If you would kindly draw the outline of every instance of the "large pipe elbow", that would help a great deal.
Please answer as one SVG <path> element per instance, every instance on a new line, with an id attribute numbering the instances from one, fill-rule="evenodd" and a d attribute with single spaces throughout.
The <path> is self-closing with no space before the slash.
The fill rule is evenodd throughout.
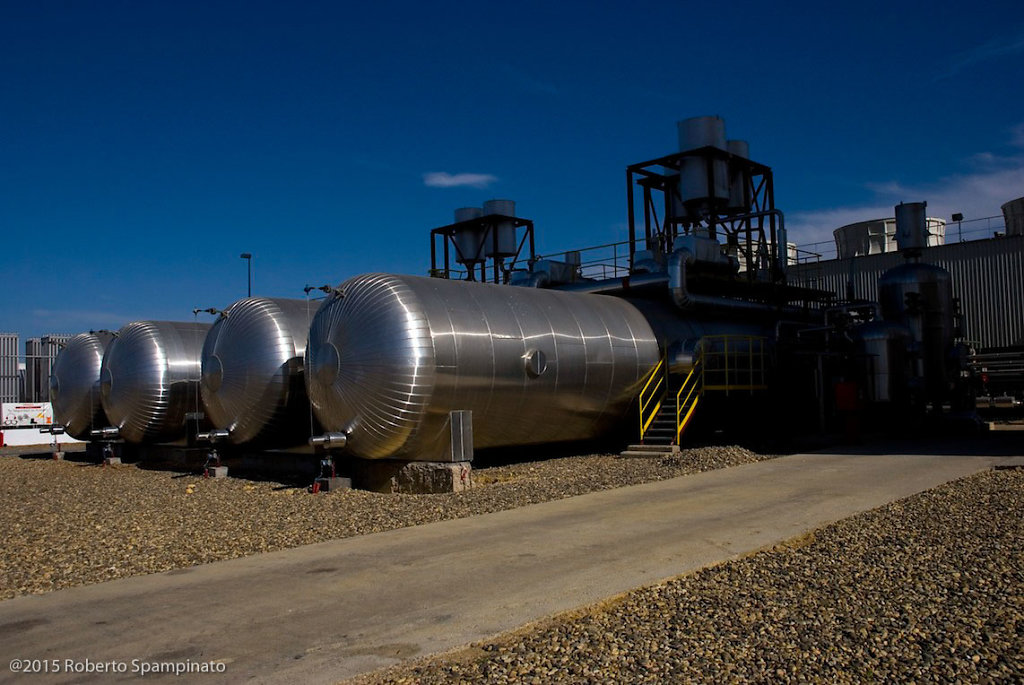
<path id="1" fill-rule="evenodd" d="M 674 304 L 681 309 L 687 309 L 693 306 L 693 302 L 690 297 L 686 285 L 686 278 L 687 266 L 694 261 L 693 253 L 686 249 L 678 249 L 670 255 L 668 261 L 668 285 Z"/>
<path id="2" fill-rule="evenodd" d="M 539 288 L 544 288 L 549 286 L 550 282 L 550 278 L 548 272 L 533 272 L 527 282 L 528 287 Z"/>

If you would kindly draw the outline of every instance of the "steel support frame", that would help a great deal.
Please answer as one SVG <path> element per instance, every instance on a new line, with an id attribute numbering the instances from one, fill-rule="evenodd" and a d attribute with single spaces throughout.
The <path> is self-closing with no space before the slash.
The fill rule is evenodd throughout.
<path id="1" fill-rule="evenodd" d="M 640 248 L 670 253 L 675 238 L 703 225 L 713 237 L 720 231 L 743 252 L 749 266 L 748 276 L 752 281 L 760 270 L 753 257 L 770 253 L 770 264 L 766 270 L 772 282 L 784 281 L 785 275 L 778 267 L 779 259 L 778 251 L 787 249 L 778 242 L 778 214 L 775 207 L 773 174 L 770 167 L 710 146 L 630 165 L 626 169 L 629 239 L 631 269 L 637 252 Z M 726 160 L 730 176 L 739 172 L 746 181 L 750 207 L 748 212 L 737 214 L 711 207 L 701 218 L 671 217 L 674 196 L 683 205 L 677 178 L 664 173 L 664 169 L 680 171 L 684 160 L 693 156 L 704 160 L 708 175 L 708 187 L 713 199 L 715 183 L 713 160 Z M 639 247 L 635 186 L 642 187 L 644 248 Z M 656 191 L 663 195 L 660 204 L 655 197 Z M 663 219 L 659 219 L 659 205 Z"/>
<path id="2" fill-rule="evenodd" d="M 494 214 L 435 228 L 431 230 L 431 259 L 430 276 L 448 279 L 453 274 L 452 260 L 466 267 L 466 280 L 488 282 L 488 260 L 492 261 L 491 282 L 500 284 L 508 282 L 508 275 L 520 261 L 524 248 L 528 248 L 527 265 L 536 261 L 535 252 L 534 224 L 532 220 Z M 516 229 L 523 227 L 526 229 L 518 242 L 517 251 L 507 262 L 505 257 L 490 257 L 478 262 L 462 264 L 463 257 L 454 236 L 461 230 L 472 229 L 482 230 L 485 241 L 489 241 L 494 252 L 498 250 L 498 235 L 495 227 L 502 222 L 511 222 Z M 438 261 L 438 236 L 443 240 L 443 266 L 439 268 Z"/>

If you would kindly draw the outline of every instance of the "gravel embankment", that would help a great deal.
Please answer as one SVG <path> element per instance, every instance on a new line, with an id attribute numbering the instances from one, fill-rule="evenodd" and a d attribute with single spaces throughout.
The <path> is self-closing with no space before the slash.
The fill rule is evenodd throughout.
<path id="1" fill-rule="evenodd" d="M 830 525 L 788 544 L 650 588 L 635 591 L 602 606 L 567 615 L 463 651 L 357 679 L 361 683 L 562 683 L 800 682 L 1024 682 L 1024 470 L 986 472 Z"/>
<path id="2" fill-rule="evenodd" d="M 195 475 L 149 470 L 132 465 L 102 467 L 78 462 L 0 457 L 0 529 L 5 540 L 0 548 L 0 599 L 160 571 L 351 536 L 508 509 L 544 501 L 771 458 L 737 447 L 705 447 L 687 450 L 672 458 L 622 459 L 608 455 L 579 456 L 474 470 L 475 489 L 466 493 L 441 495 L 386 495 L 357 491 L 312 496 L 301 488 L 275 483 L 228 479 L 204 479 Z"/>

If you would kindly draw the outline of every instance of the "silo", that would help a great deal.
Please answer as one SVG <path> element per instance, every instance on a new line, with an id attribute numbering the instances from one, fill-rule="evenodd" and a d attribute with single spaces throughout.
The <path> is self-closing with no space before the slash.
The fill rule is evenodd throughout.
<path id="1" fill-rule="evenodd" d="M 128 324 L 120 329 L 104 354 L 100 377 L 102 404 L 110 425 L 118 429 L 121 438 L 133 443 L 170 442 L 186 437 L 186 414 L 202 410 L 199 398 L 200 354 L 210 325 L 201 323 L 158 321 L 141 321 Z"/>
<path id="2" fill-rule="evenodd" d="M 91 430 L 109 425 L 103 411 L 100 394 L 100 380 L 102 359 L 105 351 L 115 335 L 109 331 L 92 331 L 73 336 L 58 354 L 54 362 L 49 380 L 50 395 L 56 424 L 65 426 L 66 433 L 77 439 L 88 439 Z"/>
<path id="3" fill-rule="evenodd" d="M 587 439 L 600 435 L 623 417 L 643 378 L 658 362 L 661 352 L 651 327 L 633 305 L 613 297 L 384 274 L 367 274 L 347 280 L 325 301 L 312 320 L 306 356 L 307 388 L 315 413 L 326 431 L 347 433 L 347 451 L 357 457 L 433 461 L 443 456 L 449 441 L 449 411 L 471 410 L 475 448 Z"/>
<path id="4" fill-rule="evenodd" d="M 201 396 L 208 416 L 214 427 L 228 431 L 228 440 L 234 444 L 251 443 L 279 447 L 305 444 L 310 434 L 310 410 L 303 377 L 303 359 L 312 311 L 305 300 L 253 297 L 237 301 L 221 313 L 206 336 L 201 359 Z"/>

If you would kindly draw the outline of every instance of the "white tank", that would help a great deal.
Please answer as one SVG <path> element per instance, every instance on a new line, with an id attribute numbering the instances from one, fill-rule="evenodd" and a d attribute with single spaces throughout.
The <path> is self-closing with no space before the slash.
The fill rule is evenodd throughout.
<path id="1" fill-rule="evenodd" d="M 492 227 L 493 235 L 488 236 L 485 247 L 485 253 L 487 257 L 507 257 L 514 256 L 517 251 L 516 231 L 514 223 L 510 221 L 501 221 Z M 494 214 L 511 217 L 515 217 L 515 202 L 511 200 L 494 199 L 484 202 L 483 207 L 483 216 Z"/>
<path id="2" fill-rule="evenodd" d="M 1004 203 L 1001 207 L 1005 222 L 1005 233 L 1007 236 L 1014 235 L 1024 235 L 1024 197 L 1023 197 Z"/>
<path id="3" fill-rule="evenodd" d="M 683 160 L 680 175 L 680 188 L 683 202 L 688 205 L 725 205 L 729 198 L 729 183 L 727 163 L 724 159 L 718 160 L 710 160 L 698 157 L 690 157 Z M 725 123 L 723 119 L 717 116 L 703 116 L 678 121 L 679 149 L 683 152 L 710 146 L 726 151 Z M 709 184 L 709 167 L 713 178 L 713 183 Z"/>

